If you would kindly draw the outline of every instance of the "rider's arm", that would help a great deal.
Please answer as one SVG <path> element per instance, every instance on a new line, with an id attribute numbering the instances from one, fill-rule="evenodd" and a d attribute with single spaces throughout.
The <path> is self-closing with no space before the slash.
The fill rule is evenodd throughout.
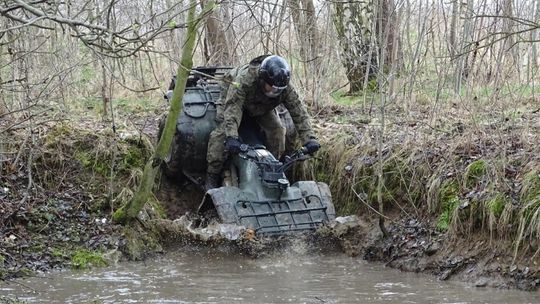
<path id="1" fill-rule="evenodd" d="M 226 98 L 224 102 L 225 104 L 223 115 L 224 119 L 225 132 L 227 137 L 231 137 L 238 138 L 238 130 L 240 123 L 242 119 L 243 109 L 244 102 L 246 98 L 245 85 L 240 78 L 237 78 L 235 82 L 229 86 Z"/>
<path id="2" fill-rule="evenodd" d="M 311 139 L 317 139 L 311 125 L 310 121 L 310 117 L 305 106 L 294 89 L 290 84 L 283 94 L 284 94 L 283 101 L 284 106 L 288 109 L 300 138 L 303 144 L 304 143 Z"/>

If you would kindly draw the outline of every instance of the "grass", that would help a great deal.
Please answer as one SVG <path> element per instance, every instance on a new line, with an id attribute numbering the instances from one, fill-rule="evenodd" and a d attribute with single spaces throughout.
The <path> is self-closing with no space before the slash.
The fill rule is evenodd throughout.
<path id="1" fill-rule="evenodd" d="M 465 103 L 448 94 L 434 112 L 427 87 L 421 92 L 428 98 L 424 104 L 415 104 L 414 112 L 405 112 L 401 103 L 394 103 L 387 108 L 383 158 L 379 161 L 376 149 L 379 127 L 377 118 L 363 126 L 351 125 L 351 119 L 330 117 L 336 124 L 319 130 L 323 142 L 318 161 L 308 165 L 302 179 L 317 178 L 329 184 L 338 213 L 343 215 L 349 213 L 372 213 L 372 208 L 377 209 L 376 192 L 377 179 L 374 169 L 383 161 L 384 175 L 383 199 L 386 210 L 398 210 L 405 216 L 429 214 L 433 227 L 450 235 L 465 237 L 472 234 L 488 234 L 495 245 L 497 240 L 514 240 L 516 251 L 539 250 L 537 240 L 540 236 L 540 166 L 533 156 L 539 154 L 538 147 L 530 144 L 539 140 L 537 105 L 526 99 L 515 99 L 507 97 L 497 100 L 497 107 L 490 105 L 493 90 L 486 86 L 469 91 L 478 94 L 477 100 Z M 350 116 L 360 115 L 359 98 L 344 96 L 344 89 L 333 94 L 336 104 L 340 104 Z M 534 96 L 537 91 L 530 86 L 514 85 L 498 92 L 500 96 L 517 92 L 527 98 Z M 463 105 L 472 105 L 471 109 L 465 110 Z"/>
<path id="2" fill-rule="evenodd" d="M 373 90 L 369 90 L 358 95 L 350 95 L 346 89 L 339 89 L 329 94 L 331 98 L 336 104 L 348 106 L 357 106 L 364 105 L 364 103 L 378 105 L 380 101 L 380 94 Z"/>
<path id="3" fill-rule="evenodd" d="M 147 98 L 114 98 L 112 101 L 112 105 L 117 113 L 118 114 L 127 116 L 139 113 L 150 113 L 160 105 L 164 101 L 160 100 L 154 100 Z M 79 104 L 78 108 L 81 110 L 86 111 L 90 110 L 94 117 L 100 117 L 103 113 L 103 100 L 99 97 L 87 97 L 82 99 L 77 103 Z M 106 112 L 110 112 L 109 104 Z"/>
<path id="4" fill-rule="evenodd" d="M 477 186 L 478 184 L 484 176 L 486 172 L 487 168 L 487 163 L 483 160 L 476 160 L 467 166 L 465 170 L 465 183 L 466 187 L 471 188 Z"/>
<path id="5" fill-rule="evenodd" d="M 71 262 L 73 268 L 78 269 L 87 269 L 93 267 L 104 267 L 108 265 L 108 263 L 100 252 L 86 250 L 82 249 L 77 251 L 72 255 Z"/>

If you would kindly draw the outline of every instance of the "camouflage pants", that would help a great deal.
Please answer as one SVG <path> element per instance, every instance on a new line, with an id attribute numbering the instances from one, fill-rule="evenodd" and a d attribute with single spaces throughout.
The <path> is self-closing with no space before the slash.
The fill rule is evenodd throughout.
<path id="1" fill-rule="evenodd" d="M 283 153 L 285 149 L 285 138 L 286 130 L 283 126 L 279 117 L 275 109 L 261 116 L 254 118 L 264 133 L 266 138 L 265 144 L 269 151 L 278 159 Z M 221 173 L 226 157 L 224 144 L 226 139 L 225 129 L 221 119 L 222 113 L 218 108 L 217 119 L 218 123 L 216 127 L 210 135 L 208 145 L 207 160 L 208 164 L 207 171 L 208 173 L 217 174 Z"/>

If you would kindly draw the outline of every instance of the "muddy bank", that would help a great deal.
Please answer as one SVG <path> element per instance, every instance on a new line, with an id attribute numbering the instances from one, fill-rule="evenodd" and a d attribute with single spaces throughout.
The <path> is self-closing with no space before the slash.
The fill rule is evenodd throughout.
<path id="1" fill-rule="evenodd" d="M 415 112 L 407 112 L 395 104 L 390 111 L 382 138 L 380 131 L 379 117 L 370 116 L 366 121 L 364 115 L 354 108 L 327 108 L 318 125 L 318 132 L 323 139 L 323 147 L 316 162 L 309 163 L 297 172 L 299 178 L 324 180 L 329 184 L 338 212 L 342 214 L 362 214 L 369 218 L 378 216 L 374 210 L 383 210 L 389 236 L 370 243 L 369 250 L 361 244 L 362 249 L 354 253 L 367 259 L 385 262 L 389 266 L 408 271 L 432 273 L 442 280 L 452 278 L 469 281 L 475 285 L 534 290 L 538 285 L 538 266 L 540 262 L 540 225 L 540 171 L 539 152 L 540 117 L 534 103 L 522 100 L 520 116 L 509 116 L 505 113 L 481 112 L 472 124 L 467 118 L 469 114 L 457 108 L 446 109 L 442 116 L 427 120 L 429 112 L 421 107 Z M 371 227 L 377 227 L 377 223 L 369 221 Z M 332 115 L 340 118 L 331 120 Z"/>
<path id="2" fill-rule="evenodd" d="M 429 221 L 412 218 L 398 218 L 387 224 L 388 236 L 384 237 L 379 228 L 376 218 L 363 217 L 356 222 L 336 227 L 332 232 L 336 236 L 343 251 L 349 255 L 375 262 L 382 262 L 386 266 L 404 271 L 422 273 L 436 276 L 440 280 L 455 280 L 467 282 L 476 287 L 515 288 L 522 290 L 533 291 L 537 290 L 540 283 L 540 268 L 538 262 L 530 259 L 530 256 L 524 256 L 514 259 L 512 252 L 508 251 L 512 244 L 503 244 L 499 246 L 492 244 L 488 244 L 489 239 L 484 236 L 473 236 L 469 238 L 451 238 L 446 234 L 431 228 Z"/>
<path id="3" fill-rule="evenodd" d="M 123 228 L 111 223 L 111 211 L 129 197 L 139 168 L 143 163 L 148 152 L 148 146 L 134 136 L 115 134 L 105 125 L 101 126 L 93 120 L 76 124 L 64 124 L 41 126 L 40 136 L 36 136 L 34 145 L 24 140 L 26 134 L 14 132 L 2 138 L 6 154 L 1 155 L 0 181 L 0 276 L 2 280 L 68 267 L 77 269 L 106 265 L 117 261 L 126 242 Z"/>

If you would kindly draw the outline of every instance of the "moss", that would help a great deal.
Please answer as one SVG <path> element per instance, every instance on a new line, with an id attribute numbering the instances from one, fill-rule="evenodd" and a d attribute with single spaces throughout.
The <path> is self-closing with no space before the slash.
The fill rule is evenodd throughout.
<path id="1" fill-rule="evenodd" d="M 124 223 L 126 219 L 127 214 L 126 216 L 125 208 L 123 205 L 122 207 L 118 209 L 113 213 L 112 218 L 113 222 L 116 223 Z"/>
<path id="2" fill-rule="evenodd" d="M 107 159 L 103 159 L 102 157 L 97 156 L 90 153 L 92 151 L 83 150 L 79 150 L 74 153 L 74 158 L 80 162 L 85 168 L 90 169 L 94 172 L 99 174 L 103 176 L 108 176 L 110 173 L 110 159 L 107 163 Z"/>
<path id="3" fill-rule="evenodd" d="M 82 249 L 84 250 L 79 250 L 74 253 L 71 259 L 71 263 L 73 268 L 80 269 L 86 269 L 92 267 L 103 267 L 108 265 L 102 254 L 98 252 L 86 250 Z"/>
<path id="4" fill-rule="evenodd" d="M 45 145 L 51 145 L 56 143 L 61 139 L 70 138 L 72 137 L 74 132 L 73 128 L 68 125 L 64 123 L 61 123 L 50 129 L 45 137 Z"/>
<path id="5" fill-rule="evenodd" d="M 485 161 L 483 160 L 476 160 L 467 166 L 465 174 L 465 181 L 466 185 L 468 188 L 476 186 L 482 179 L 482 178 L 485 174 L 487 170 L 487 165 Z"/>
<path id="6" fill-rule="evenodd" d="M 40 253 L 46 250 L 47 249 L 45 244 L 36 244 L 32 246 L 31 246 L 25 249 L 29 252 L 36 253 Z"/>
<path id="7" fill-rule="evenodd" d="M 436 226 L 438 230 L 444 231 L 448 230 L 448 228 L 452 219 L 452 217 L 456 208 L 461 204 L 460 199 L 456 196 L 455 196 L 446 201 L 442 212 L 438 217 Z"/>
<path id="8" fill-rule="evenodd" d="M 90 167 L 92 163 L 91 160 L 91 159 L 88 153 L 83 151 L 76 151 L 74 155 L 74 158 L 80 162 L 84 167 Z"/>
<path id="9" fill-rule="evenodd" d="M 488 200 L 487 205 L 492 215 L 493 214 L 498 219 L 501 215 L 505 207 L 507 199 L 503 194 L 499 193 L 497 193 L 492 199 Z"/>
<path id="10" fill-rule="evenodd" d="M 441 213 L 438 218 L 436 226 L 438 230 L 444 231 L 448 230 L 452 217 L 455 210 L 461 203 L 459 196 L 459 186 L 458 182 L 454 179 L 448 179 L 441 185 L 441 189 L 439 195 L 440 200 L 442 208 L 441 209 Z"/>
<path id="11" fill-rule="evenodd" d="M 166 212 L 163 206 L 157 199 L 153 198 L 151 198 L 148 202 L 148 204 L 153 212 L 157 218 L 166 218 L 167 216 Z"/>
<path id="12" fill-rule="evenodd" d="M 51 252 L 51 255 L 54 257 L 63 258 L 65 257 L 69 255 L 62 249 L 58 248 L 53 248 Z"/>
<path id="13" fill-rule="evenodd" d="M 459 183 L 454 179 L 448 179 L 443 182 L 440 189 L 439 196 L 440 199 L 443 207 L 449 202 L 453 201 L 455 199 L 454 198 L 458 197 L 459 191 Z"/>
<path id="14" fill-rule="evenodd" d="M 446 210 L 437 218 L 436 228 L 441 231 L 447 231 L 449 227 L 450 221 L 450 213 Z"/>
<path id="15" fill-rule="evenodd" d="M 145 164 L 146 156 L 144 152 L 140 147 L 136 146 L 128 146 L 126 152 L 122 154 L 122 159 L 121 164 L 119 169 L 126 171 L 130 170 L 133 168 L 142 168 Z"/>
<path id="16" fill-rule="evenodd" d="M 161 244 L 159 242 L 160 238 L 158 233 L 154 231 L 153 226 L 146 227 L 142 227 L 136 223 L 132 225 L 124 226 L 123 230 L 123 234 L 126 240 L 125 245 L 121 248 L 123 253 L 131 260 L 139 260 L 143 259 L 145 255 L 150 253 L 161 252 L 162 250 Z"/>
<path id="17" fill-rule="evenodd" d="M 112 147 L 106 142 L 110 140 L 107 135 L 103 134 L 103 138 L 96 138 L 97 143 L 93 146 L 84 141 L 76 141 L 73 157 L 80 162 L 84 168 L 92 170 L 92 172 L 100 175 L 106 178 L 110 177 L 111 171 L 111 165 L 115 165 L 115 173 L 122 175 L 129 175 L 131 170 L 135 168 L 141 168 L 144 166 L 148 152 L 146 148 L 134 140 L 122 140 Z M 111 150 L 116 148 L 116 151 Z"/>

